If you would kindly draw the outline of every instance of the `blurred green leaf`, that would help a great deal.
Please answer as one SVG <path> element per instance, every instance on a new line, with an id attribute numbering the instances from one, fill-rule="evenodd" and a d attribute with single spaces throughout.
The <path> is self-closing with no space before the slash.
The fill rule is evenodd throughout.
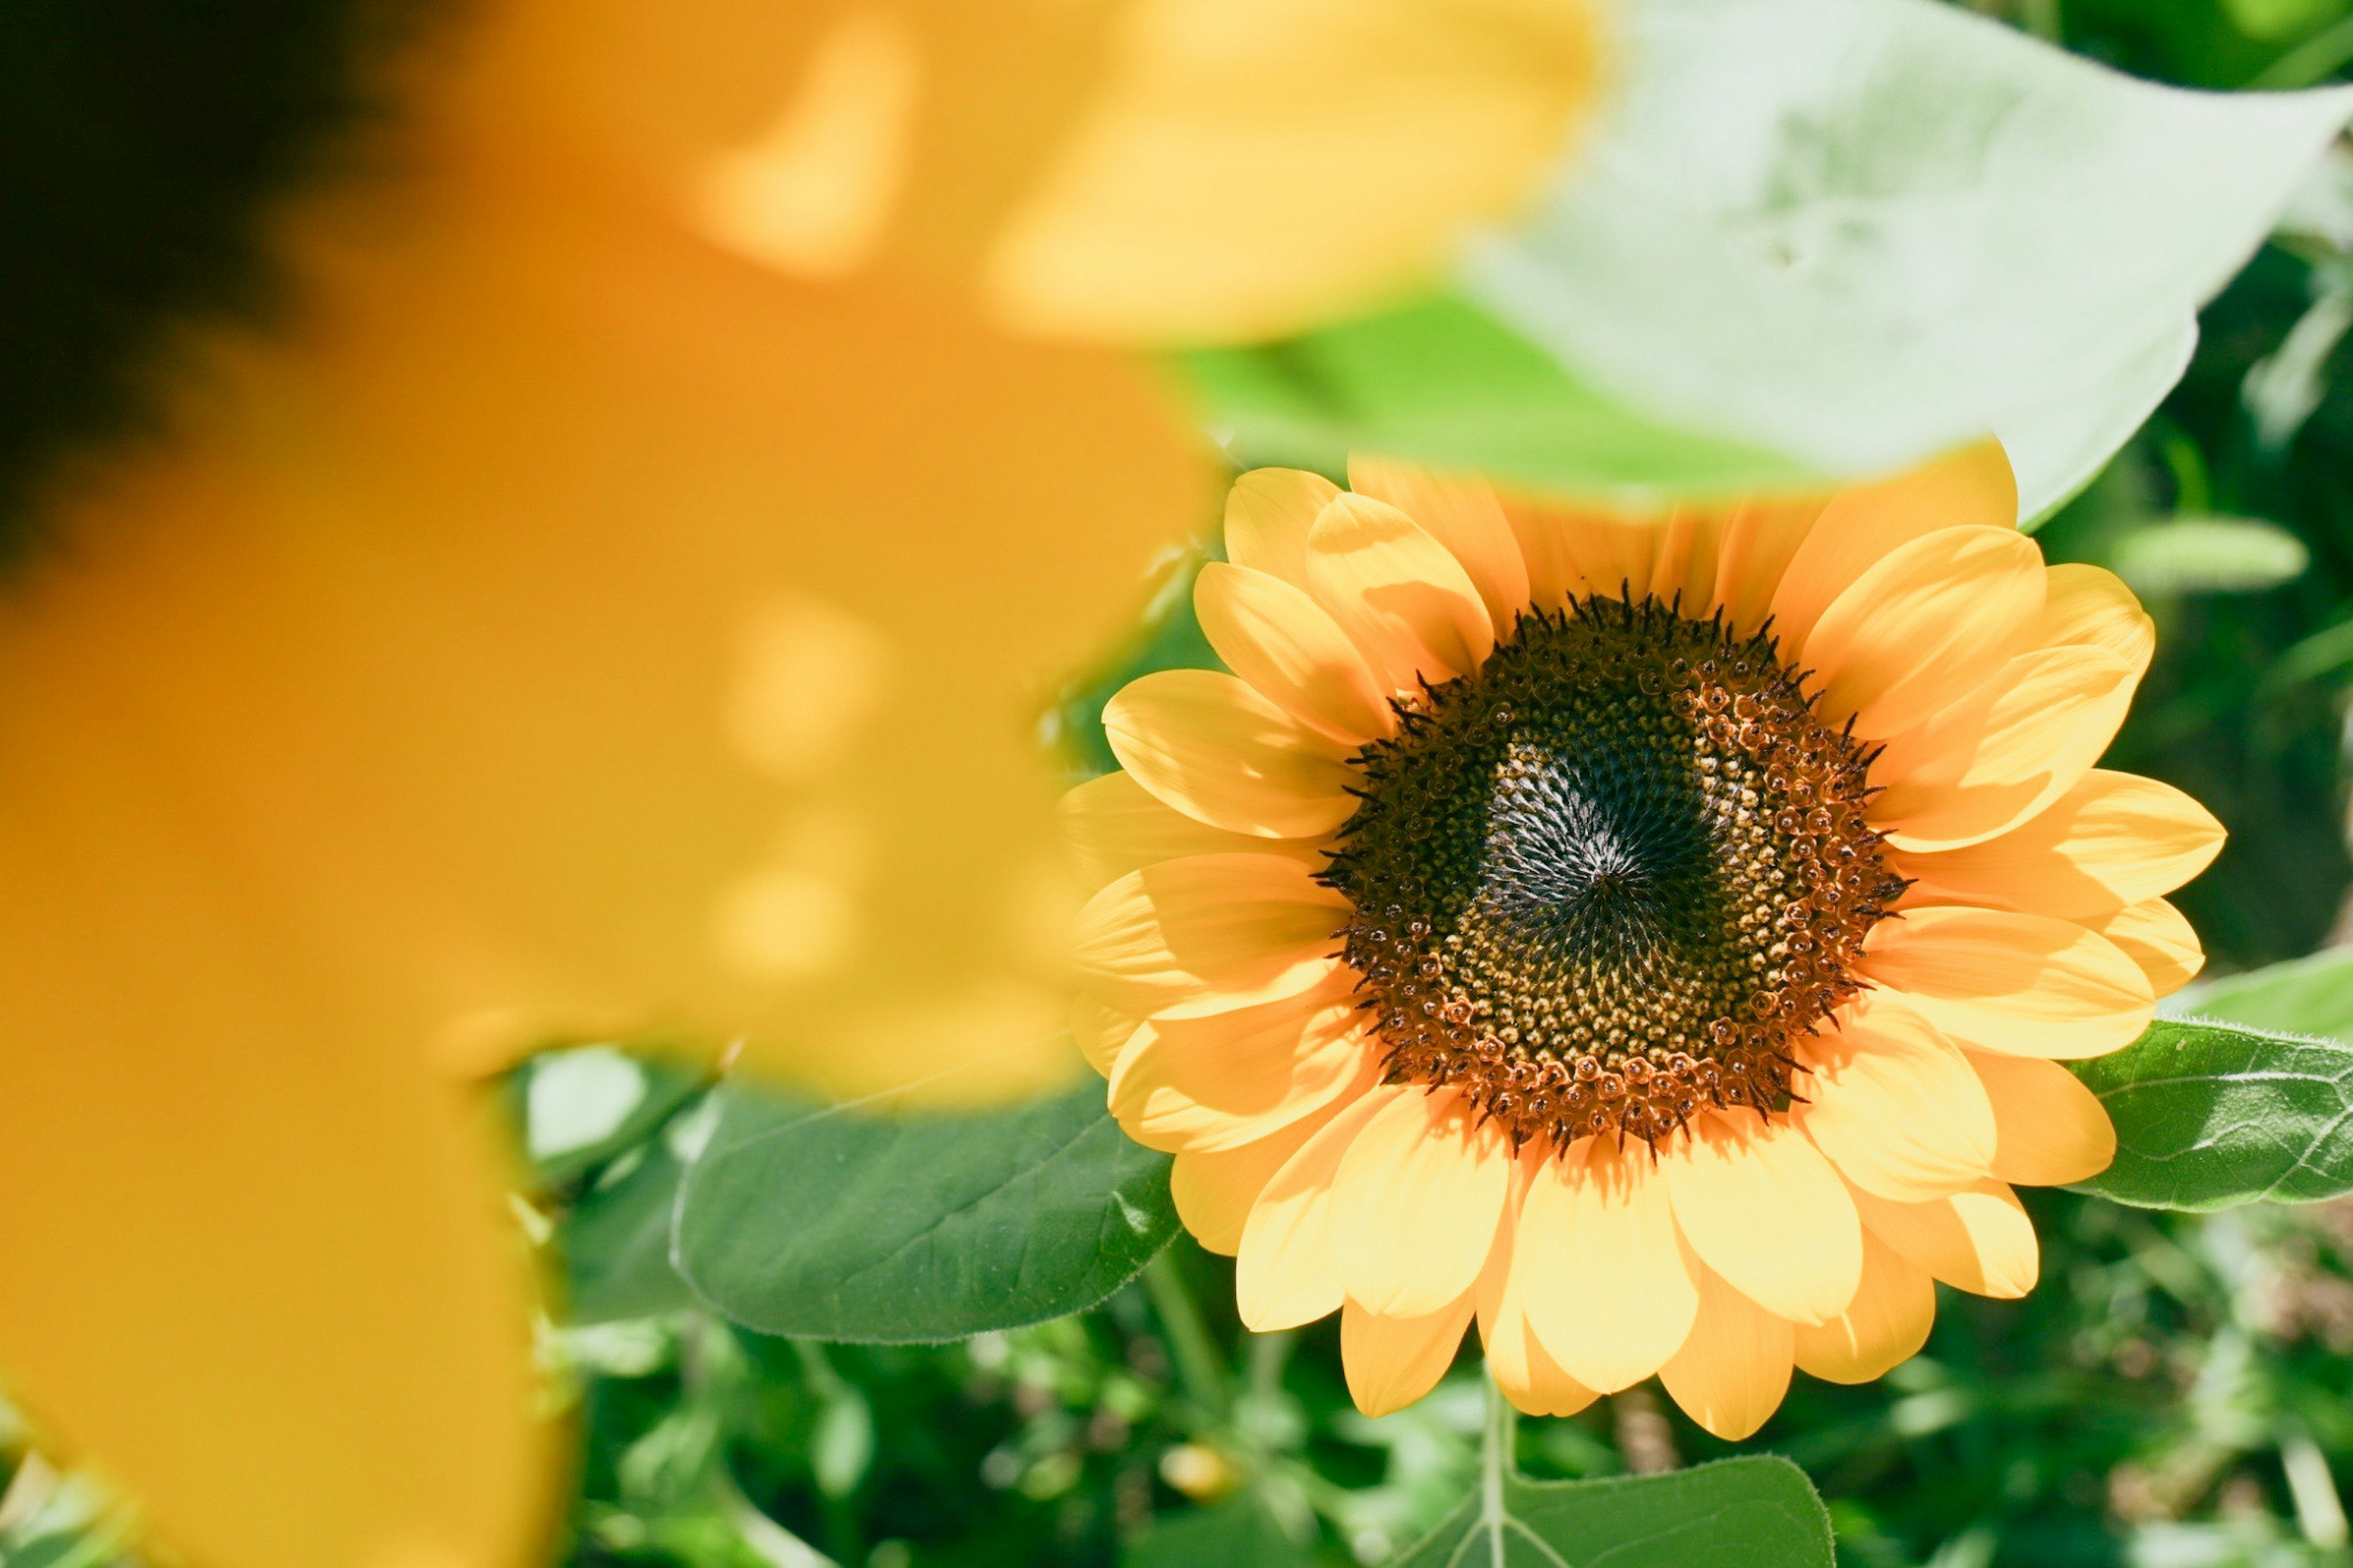
<path id="1" fill-rule="evenodd" d="M 563 1187 L 643 1142 L 704 1088 L 702 1080 L 671 1068 L 641 1060 L 607 1044 L 540 1054 L 522 1066 L 511 1079 L 534 1175 L 542 1187 Z"/>
<path id="2" fill-rule="evenodd" d="M 2100 1097 L 2116 1128 L 2118 1152 L 2109 1169 L 2076 1188 L 2135 1206 L 2209 1211 L 2264 1199 L 2308 1203 L 2353 1192 L 2353 1046 L 2200 1021 L 2159 1020 L 2134 1045 L 2108 1056 L 2066 1064 Z"/>
<path id="3" fill-rule="evenodd" d="M 564 1217 L 561 1247 L 569 1276 L 567 1322 L 591 1324 L 643 1317 L 694 1304 L 695 1299 L 670 1262 L 672 1212 L 683 1168 L 665 1142 L 655 1139 L 638 1162 L 584 1194 Z"/>
<path id="4" fill-rule="evenodd" d="M 1220 1504 L 1154 1522 L 1152 1528 L 1121 1552 L 1121 1568 L 1309 1568 L 1317 1561 L 1311 1550 L 1293 1541 L 1274 1515 L 1254 1493 L 1247 1492 Z"/>
<path id="5" fill-rule="evenodd" d="M 2176 998 L 2172 1009 L 2181 1014 L 2287 1034 L 2327 1037 L 2353 1043 L 2353 949 L 2336 949 L 2212 981 Z"/>
<path id="6" fill-rule="evenodd" d="M 2214 516 L 2179 516 L 2137 528 L 2120 539 L 2112 552 L 2110 564 L 2141 595 L 2205 592 L 2248 592 L 2274 587 L 2300 576 L 2309 565 L 2310 552 L 2300 538 L 2275 524 L 2253 519 Z"/>
<path id="7" fill-rule="evenodd" d="M 1438 465 L 1491 472 L 1570 492 L 1607 492 L 1659 489 L 1685 494 L 1792 488 L 1811 478 L 1805 468 L 1760 449 L 1680 429 L 1640 416 L 1581 383 L 1551 358 L 1472 302 L 1446 294 L 1271 345 L 1194 351 L 1177 362 L 1241 466 L 1277 464 L 1341 474 L 1350 449 L 1400 450 Z"/>
<path id="8" fill-rule="evenodd" d="M 1505 1473 L 1497 1497 L 1474 1493 L 1429 1537 L 1399 1561 L 1395 1568 L 1559 1568 L 1562 1563 L 1607 1563 L 1612 1568 L 1831 1568 L 1833 1557 L 1829 1515 L 1802 1470 L 1778 1456 L 1732 1458 L 1659 1476 L 1536 1483 Z"/>
<path id="9" fill-rule="evenodd" d="M 733 1087 L 718 1091 L 722 1110 L 710 1142 L 687 1171 L 677 1213 L 674 1258 L 696 1293 L 732 1319 L 762 1332 L 841 1342 L 930 1343 L 1038 1321 L 1090 1308 L 1133 1277 L 1179 1227 L 1168 1193 L 1168 1157 L 1132 1143 L 1110 1119 L 1098 1081 L 1056 1098 L 986 1112 L 886 1115 L 766 1096 Z"/>
<path id="10" fill-rule="evenodd" d="M 2197 95 L 2136 81 L 1955 7 L 1920 0 L 1658 0 L 1629 10 L 1623 91 L 1531 220 L 1474 246 L 1461 278 L 1465 296 L 1543 349 L 1599 395 L 1668 425 L 1721 433 L 1834 473 L 1883 470 L 1991 430 L 2010 447 L 2030 518 L 2085 482 L 2181 374 L 2195 310 L 2246 261 L 2353 108 L 2345 89 L 2302 95 Z"/>

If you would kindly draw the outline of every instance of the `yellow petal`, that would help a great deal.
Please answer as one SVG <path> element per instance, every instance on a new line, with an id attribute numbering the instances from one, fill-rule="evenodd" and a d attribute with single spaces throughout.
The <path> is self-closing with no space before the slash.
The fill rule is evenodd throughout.
<path id="1" fill-rule="evenodd" d="M 1957 451 L 1887 480 L 1843 488 L 1829 500 L 1772 587 L 1771 616 L 1784 648 L 1802 646 L 1831 603 L 1890 552 L 1933 531 L 1967 525 L 2012 530 L 2017 522 L 2017 493 L 2008 460 L 1997 443 L 1987 441 Z"/>
<path id="2" fill-rule="evenodd" d="M 1301 588 L 1307 588 L 1306 552 L 1308 536 L 1323 510 L 1341 492 L 1324 477 L 1304 470 L 1263 467 L 1240 475 L 1228 493 L 1224 511 L 1224 536 L 1228 560 L 1235 565 L 1269 574 Z"/>
<path id="3" fill-rule="evenodd" d="M 2031 540 L 2009 528 L 1957 528 L 1924 535 L 1888 552 L 1829 604 L 1804 641 L 1798 663 L 1813 670 L 1822 713 L 1835 722 L 1852 716 L 1855 732 L 1870 739 L 1893 736 L 1927 719 L 1991 678 L 2026 647 L 2045 592 L 2041 555 Z"/>
<path id="4" fill-rule="evenodd" d="M 1211 647 L 1233 672 L 1302 721 L 1351 746 L 1392 734 L 1397 725 L 1384 689 L 1354 643 L 1304 590 L 1271 574 L 1221 563 L 1204 565 L 1194 587 L 1197 616 Z"/>
<path id="5" fill-rule="evenodd" d="M 2021 1297 L 2033 1288 L 2039 1270 L 2039 1249 L 2031 1223 L 2008 1184 L 1989 1179 L 1960 1193 L 1922 1203 L 1896 1203 L 1857 1190 L 1853 1199 L 1866 1226 L 1899 1255 L 1943 1282 L 1977 1294 L 2003 1299 Z"/>
<path id="6" fill-rule="evenodd" d="M 1314 882 L 1304 866 L 1275 856 L 1236 854 L 1205 856 L 1159 863 L 1124 877 L 1097 894 L 1081 914 L 1072 958 L 1083 983 L 1107 1005 L 1140 1016 L 1214 1012 L 1302 993 L 1333 973 L 1335 936 L 1347 908 L 1340 895 Z"/>
<path id="7" fill-rule="evenodd" d="M 1474 671 L 1493 647 L 1493 626 L 1476 589 L 1461 564 L 1434 537 L 1396 508 L 1362 497 L 1343 493 L 1321 513 L 1308 541 L 1307 574 L 1315 595 L 1396 689 L 1412 689 L 1422 678 L 1433 682 Z"/>
<path id="8" fill-rule="evenodd" d="M 2203 948 L 2195 931 L 2178 909 L 2163 898 L 2153 898 L 2137 902 L 2086 923 L 2125 952 L 2145 973 L 2156 996 L 2166 997 L 2188 984 L 2203 968 Z"/>
<path id="9" fill-rule="evenodd" d="M 1105 706 L 1103 722 L 1111 749 L 1131 777 L 1162 802 L 1210 826 L 1260 837 L 1307 837 L 1335 829 L 1353 813 L 1356 800 L 1345 792 L 1356 777 L 1343 744 L 1303 724 L 1237 677 L 1214 670 L 1172 669 L 1147 674 L 1122 689 Z"/>
<path id="10" fill-rule="evenodd" d="M 1418 4 L 1397 0 L 1147 0 L 1116 14 L 1096 100 L 1007 227 L 986 273 L 990 294 L 1011 321 L 1031 330 L 1121 341 L 1275 338 L 1341 311 L 1360 310 L 1440 272 L 1466 225 L 1504 216 L 1554 165 L 1593 89 L 1599 26 L 1585 5 Z"/>
<path id="11" fill-rule="evenodd" d="M 1566 562 L 1566 592 L 1570 595 L 1604 598 L 1630 597 L 1638 602 L 1650 592 L 1652 567 L 1657 555 L 1661 521 L 1658 517 L 1595 510 L 1554 511 L 1547 521 L 1554 537 L 1546 548 Z"/>
<path id="12" fill-rule="evenodd" d="M 1825 503 L 1818 499 L 1757 500 L 1737 505 L 1724 521 L 1716 551 L 1716 580 L 1704 608 L 1723 610 L 1728 626 L 1740 637 L 1756 634 L 1773 612 L 1776 591 L 1799 550 L 1816 528 Z M 1816 611 L 1798 630 L 1781 632 L 1783 647 L 1797 646 L 1818 615 Z"/>
<path id="13" fill-rule="evenodd" d="M 2045 606 L 2033 640 L 2037 646 L 2083 645 L 2100 647 L 2120 658 L 2137 678 L 2146 671 L 2156 646 L 2154 623 L 2122 580 L 2103 567 L 2070 563 L 2047 568 Z"/>
<path id="14" fill-rule="evenodd" d="M 298 965 L 272 973 L 283 949 L 248 924 L 226 925 L 195 858 L 129 826 L 118 859 L 69 869 L 70 848 L 18 841 L 5 855 L 12 872 L 62 875 L 46 920 L 10 929 L 1 965 L 19 1036 L 0 1110 L 14 1201 L 0 1216 L 12 1285 L 0 1294 L 0 1357 L 12 1399 L 39 1421 L 45 1437 L 103 1467 L 179 1552 L 241 1568 L 375 1563 L 397 1546 L 470 1568 L 502 1568 L 540 1557 L 557 1435 L 539 1422 L 527 1325 L 533 1300 L 523 1247 L 500 1202 L 506 1173 L 480 1140 L 476 1114 L 402 1029 L 375 1026 L 311 1039 L 311 1021 L 341 1014 Z M 110 957 L 90 940 L 94 928 L 127 946 Z"/>
<path id="15" fill-rule="evenodd" d="M 2004 834 L 1973 845 L 1942 852 L 1891 851 L 1890 869 L 1914 881 L 1905 900 L 1914 903 L 1962 903 L 2069 918 L 2098 916 L 2174 889 L 2203 870 L 2221 847 L 2225 829 L 2202 805 L 2169 784 L 2131 774 L 2094 769 L 2045 809 Z"/>
<path id="16" fill-rule="evenodd" d="M 1599 1395 L 1569 1376 L 1538 1341 L 1525 1311 L 1526 1276 L 1512 1267 L 1520 1213 L 1535 1161 L 1532 1155 L 1514 1161 L 1514 1193 L 1474 1291 L 1479 1328 L 1490 1375 L 1517 1410 L 1531 1415 L 1567 1415 L 1588 1406 Z"/>
<path id="17" fill-rule="evenodd" d="M 1072 1000 L 1071 1020 L 1072 1033 L 1086 1061 L 1098 1074 L 1109 1079 L 1119 1054 L 1142 1025 L 1142 1017 L 1109 1007 L 1092 996 L 1082 994 Z"/>
<path id="18" fill-rule="evenodd" d="M 1434 1388 L 1451 1364 L 1474 1312 L 1470 1290 L 1466 1289 L 1458 1300 L 1423 1316 L 1399 1317 L 1376 1313 L 1349 1299 L 1342 1308 L 1341 1347 L 1345 1379 L 1355 1405 L 1367 1416 L 1382 1416 L 1412 1404 Z"/>
<path id="19" fill-rule="evenodd" d="M 2133 691 L 2133 671 L 2115 655 L 2099 647 L 2073 645 L 2031 651 L 2009 661 L 1993 679 L 1913 729 L 1893 738 L 1872 767 L 1872 778 L 1884 787 L 1869 807 L 1869 819 L 1902 849 L 1932 850 L 1959 847 L 1997 837 L 2048 808 L 2083 778 L 2121 725 Z"/>
<path id="20" fill-rule="evenodd" d="M 1461 564 L 1475 586 L 1498 632 L 1508 631 L 1530 602 L 1529 573 L 1514 535 L 1492 485 L 1481 478 L 1440 474 L 1402 460 L 1352 454 L 1347 467 L 1351 489 L 1398 509 L 1430 532 Z"/>
<path id="21" fill-rule="evenodd" d="M 1734 1442 L 1752 1435 L 1778 1408 L 1788 1387 L 1793 1362 L 1792 1324 L 1763 1308 L 1713 1270 L 1703 1268 L 1699 1286 L 1700 1308 L 1686 1341 L 1660 1370 L 1661 1384 L 1689 1417 L 1717 1437 Z"/>
<path id="22" fill-rule="evenodd" d="M 1266 1185 L 1250 1212 L 1240 1243 L 1236 1276 L 1237 1307 L 1244 1325 L 1261 1332 L 1299 1326 L 1338 1310 L 1344 1295 L 1330 1230 L 1334 1178 L 1351 1144 L 1370 1120 L 1402 1095 L 1419 1090 L 1378 1087 L 1346 1105 L 1289 1159 Z"/>
<path id="23" fill-rule="evenodd" d="M 1936 1300 L 1932 1278 L 1866 1228 L 1862 1275 L 1854 1300 L 1846 1311 L 1823 1325 L 1796 1325 L 1794 1340 L 1795 1364 L 1813 1376 L 1842 1384 L 1873 1381 L 1916 1353 L 1926 1342 L 1933 1324 Z"/>
<path id="24" fill-rule="evenodd" d="M 1606 1140 L 1583 1139 L 1535 1170 L 1524 1205 L 1514 1253 L 1525 1311 L 1543 1345 L 1574 1380 L 1602 1392 L 1617 1392 L 1651 1374 L 1683 1343 L 1697 1308 L 1694 1261 L 1678 1236 L 1666 1184 L 1639 1143 L 1629 1152 Z"/>
<path id="25" fill-rule="evenodd" d="M 1905 910 L 1873 928 L 1858 969 L 1865 977 L 1891 989 L 1959 1045 L 2012 1054 L 2071 1059 L 2103 1055 L 2136 1039 L 2154 1015 L 2154 992 L 2138 966 L 2111 942 L 2072 922 L 2042 916 L 1947 907 Z"/>
<path id="26" fill-rule="evenodd" d="M 1208 826 L 1161 802 L 1124 772 L 1113 772 L 1075 786 L 1065 794 L 1056 809 L 1066 842 L 1091 888 L 1097 889 L 1146 865 L 1199 855 L 1244 852 L 1286 855 L 1319 869 L 1324 863 L 1321 838 L 1293 841 L 1273 840 Z"/>
<path id="27" fill-rule="evenodd" d="M 1799 1321 L 1820 1322 L 1843 1310 L 1852 1296 L 1860 1268 L 1860 1235 L 1846 1186 L 1826 1158 L 1802 1134 L 1784 1121 L 1760 1122 L 1754 1115 L 1704 1111 L 1661 1150 L 1660 1164 L 1672 1199 L 1676 1224 L 1700 1258 L 1770 1312 Z"/>
<path id="28" fill-rule="evenodd" d="M 2113 1125 L 2098 1098 L 2073 1074 L 2055 1062 L 1989 1052 L 1968 1052 L 1969 1060 L 1984 1086 L 1995 1119 L 1996 1146 L 1989 1173 L 2005 1184 L 2060 1185 L 2084 1181 L 2105 1169 L 2114 1157 L 2116 1141 Z"/>
<path id="29" fill-rule="evenodd" d="M 1987 1174 L 1996 1144 L 1994 1117 L 1984 1089 L 1961 1052 L 1918 1015 L 1883 993 L 1866 993 L 1839 1010 L 1836 1028 L 1823 1028 L 1800 1043 L 1800 1058 L 1809 1068 L 1794 1087 L 1804 1099 L 1790 1109 L 1791 1121 L 1822 1151 L 1849 1182 L 1890 1198 L 1911 1201 L 1941 1195 Z"/>
<path id="30" fill-rule="evenodd" d="M 1180 1220 L 1206 1249 L 1231 1257 L 1239 1251 L 1250 1213 L 1282 1165 L 1345 1107 L 1337 1101 L 1315 1110 L 1247 1144 L 1215 1152 L 1187 1151 L 1176 1153 L 1171 1168 L 1171 1194 Z"/>
<path id="31" fill-rule="evenodd" d="M 1487 1254 L 1510 1186 L 1512 1161 L 1498 1126 L 1492 1121 L 1473 1129 L 1472 1108 L 1454 1089 L 1400 1094 L 1366 1125 L 1341 1163 L 1335 1177 L 1331 1240 L 1347 1297 L 1375 1312 L 1412 1319 L 1438 1310 L 1470 1289 Z"/>
<path id="32" fill-rule="evenodd" d="M 1149 1148 L 1213 1152 L 1250 1142 L 1349 1092 L 1369 1087 L 1379 1052 L 1365 1037 L 1353 972 L 1345 969 L 1302 994 L 1204 1017 L 1155 1019 L 1139 1029 L 1120 1056 L 1110 1079 L 1109 1106 L 1127 1134 Z"/>

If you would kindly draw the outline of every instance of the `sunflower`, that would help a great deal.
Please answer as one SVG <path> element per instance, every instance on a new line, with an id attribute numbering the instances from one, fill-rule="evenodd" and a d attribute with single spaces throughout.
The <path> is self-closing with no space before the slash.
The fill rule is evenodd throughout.
<path id="1" fill-rule="evenodd" d="M 1240 1316 L 1263 1331 L 1339 1313 L 1348 1384 L 1367 1414 L 1398 1409 L 1434 1385 L 1475 1318 L 1494 1380 L 1523 1411 L 1563 1415 L 1652 1375 L 1708 1431 L 1745 1437 L 1778 1406 L 1795 1366 L 1837 1383 L 1876 1378 L 1925 1342 L 1938 1281 L 1988 1297 L 2022 1296 L 2037 1279 L 2037 1241 L 2012 1184 L 2070 1183 L 2105 1166 L 2115 1138 L 2100 1103 L 2059 1063 L 2122 1047 L 2202 962 L 2196 936 L 2163 896 L 2205 867 L 2223 836 L 2211 816 L 2169 785 L 2095 767 L 2153 651 L 2153 625 L 2117 578 L 2090 565 L 2050 565 L 2020 531 L 2008 460 L 1988 443 L 1881 483 L 1655 517 L 1504 503 L 1486 484 L 1379 460 L 1352 462 L 1347 491 L 1312 473 L 1261 468 L 1235 483 L 1225 509 L 1226 560 L 1202 568 L 1194 605 L 1226 671 L 1163 670 L 1128 684 L 1103 716 L 1121 766 L 1065 797 L 1065 828 L 1100 888 L 1080 921 L 1078 1033 L 1130 1135 L 1173 1153 L 1177 1207 L 1205 1246 L 1237 1256 Z"/>

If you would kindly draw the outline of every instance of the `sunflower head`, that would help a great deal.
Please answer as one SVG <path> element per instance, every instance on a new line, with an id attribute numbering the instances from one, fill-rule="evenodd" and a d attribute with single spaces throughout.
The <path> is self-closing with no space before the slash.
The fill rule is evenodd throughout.
<path id="1" fill-rule="evenodd" d="M 2073 1182 L 2105 1165 L 2115 1139 L 2098 1101 L 2056 1062 L 2125 1046 L 2200 962 L 2196 939 L 2163 897 L 2213 857 L 2220 826 L 2168 785 L 2094 769 L 2153 648 L 2150 622 L 2117 579 L 2093 567 L 2050 566 L 2014 525 L 2016 493 L 2001 451 L 1987 444 L 1877 485 L 1661 515 L 1507 504 L 1484 484 L 1381 461 L 1351 464 L 1351 489 L 1286 469 L 1244 474 L 1228 501 L 1225 560 L 1202 570 L 1195 607 L 1228 671 L 1162 671 L 1124 688 L 1104 715 L 1121 770 L 1071 792 L 1064 821 L 1099 889 L 1082 919 L 1077 1029 L 1131 1134 L 1174 1153 L 1177 1206 L 1205 1245 L 1236 1254 L 1243 1320 L 1273 1330 L 1341 1310 L 1344 1361 L 1358 1404 L 1378 1414 L 1432 1385 L 1475 1317 L 1495 1380 L 1524 1410 L 1560 1413 L 1653 1374 L 1709 1430 L 1745 1436 L 1778 1405 L 1794 1366 L 1839 1382 L 1873 1378 L 1924 1342 L 1938 1281 L 1999 1297 L 2031 1288 L 2036 1242 L 2009 1184 Z"/>

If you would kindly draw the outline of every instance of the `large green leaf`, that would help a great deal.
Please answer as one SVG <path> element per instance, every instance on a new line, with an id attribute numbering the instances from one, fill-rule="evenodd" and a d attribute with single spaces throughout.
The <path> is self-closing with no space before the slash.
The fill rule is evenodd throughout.
<path id="1" fill-rule="evenodd" d="M 1714 491 L 1812 472 L 1842 475 L 1885 470 L 1993 431 L 2020 471 L 2022 517 L 2037 518 L 2094 475 L 2179 379 L 2195 340 L 2195 313 L 2260 245 L 2307 169 L 2353 111 L 2353 89 L 2295 94 L 2199 94 L 2142 83 L 1936 0 L 1630 0 L 1610 100 L 1527 219 L 1474 240 L 1449 289 L 1419 305 L 1263 349 L 1193 356 L 1187 368 L 1242 457 L 1325 465 L 1345 447 L 1377 447 L 1554 488 Z"/>
<path id="2" fill-rule="evenodd" d="M 1062 1316 L 1094 1305 L 1134 1275 L 1179 1227 L 1168 1193 L 1168 1158 L 1130 1142 L 1107 1114 L 1099 1081 L 1053 1099 L 985 1112 L 887 1115 L 781 1099 L 732 1087 L 722 1090 L 717 1129 L 686 1173 L 676 1214 L 672 1258 L 696 1293 L 735 1321 L 768 1333 L 849 1342 L 934 1342 Z"/>
<path id="3" fill-rule="evenodd" d="M 1825 1509 L 1801 1469 L 1776 1456 L 1736 1458 L 1659 1476 L 1574 1482 L 1531 1482 L 1508 1472 L 1491 1479 L 1394 1568 L 1562 1568 L 1605 1564 L 1609 1568 L 1830 1568 L 1833 1562 L 1832 1533 Z"/>
<path id="4" fill-rule="evenodd" d="M 2353 1043 L 2353 949 L 2337 949 L 2213 981 L 2180 995 L 2168 1011 L 2288 1034 L 2328 1037 Z"/>
<path id="5" fill-rule="evenodd" d="M 564 1215 L 560 1234 L 568 1286 L 565 1317 L 567 1323 L 589 1324 L 646 1316 L 693 1304 L 694 1299 L 670 1259 L 671 1221 L 683 1168 L 665 1140 L 650 1140 L 634 1164 L 611 1173 L 580 1198 Z"/>
<path id="6" fill-rule="evenodd" d="M 2078 1188 L 2137 1206 L 2206 1211 L 2263 1199 L 2308 1203 L 2353 1191 L 2353 1047 L 2339 1043 L 2196 1020 L 2158 1020 L 2136 1044 L 2112 1055 L 2068 1065 L 2101 1099 L 2116 1126 L 2119 1150 L 2110 1168 Z"/>

